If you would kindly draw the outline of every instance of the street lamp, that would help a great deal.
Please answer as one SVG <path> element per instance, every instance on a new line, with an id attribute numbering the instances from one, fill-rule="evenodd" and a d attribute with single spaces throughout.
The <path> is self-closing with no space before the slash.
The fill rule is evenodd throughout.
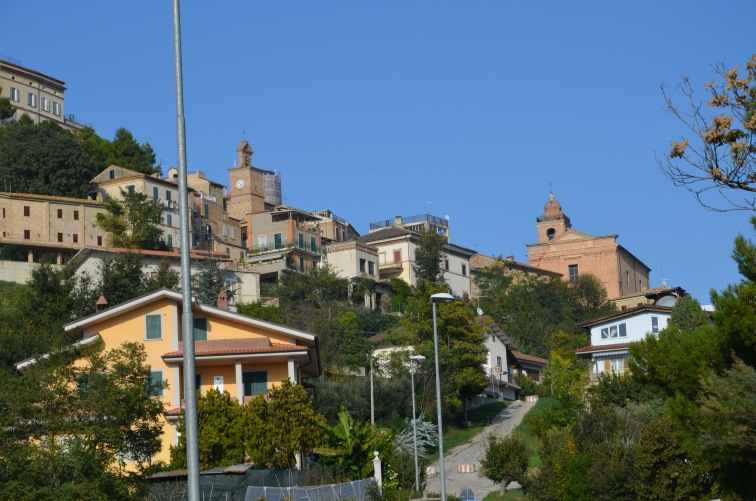
<path id="1" fill-rule="evenodd" d="M 441 501 L 447 501 L 446 495 L 445 476 L 445 470 L 442 428 L 442 408 L 439 363 L 438 337 L 437 322 L 437 303 L 451 302 L 455 300 L 454 296 L 448 293 L 438 293 L 430 296 L 432 302 L 433 312 L 434 345 L 435 355 L 436 387 L 437 409 L 439 447 L 440 486 L 441 492 Z"/>
<path id="2" fill-rule="evenodd" d="M 410 361 L 411 385 L 412 389 L 412 407 L 413 429 L 414 451 L 414 459 L 416 486 L 416 491 L 419 492 L 420 490 L 419 471 L 418 462 L 417 436 L 416 423 L 416 412 L 415 395 L 414 384 L 415 362 L 420 363 L 426 359 L 426 357 L 419 355 L 414 355 L 409 357 Z"/>

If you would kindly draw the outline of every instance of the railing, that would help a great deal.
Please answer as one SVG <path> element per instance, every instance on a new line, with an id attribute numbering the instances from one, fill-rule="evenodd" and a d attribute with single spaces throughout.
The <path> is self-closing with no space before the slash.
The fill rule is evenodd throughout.
<path id="1" fill-rule="evenodd" d="M 623 376 L 626 372 L 628 373 L 630 372 L 624 369 L 620 369 L 622 370 L 618 370 L 603 372 L 590 373 L 589 381 L 592 383 L 597 383 L 604 377 L 609 377 L 613 375 L 616 376 Z"/>
<path id="2" fill-rule="evenodd" d="M 378 266 L 379 270 L 390 269 L 403 269 L 403 266 L 401 261 L 390 261 L 392 262 L 387 262 L 381 263 L 380 262 Z"/>
<path id="3" fill-rule="evenodd" d="M 448 228 L 448 221 L 444 218 L 437 217 L 430 214 L 423 214 L 419 215 L 404 217 L 401 220 L 402 224 L 409 224 L 419 222 L 424 222 L 426 221 L 432 224 Z M 394 220 L 386 220 L 370 223 L 370 230 L 385 228 L 394 226 Z"/>

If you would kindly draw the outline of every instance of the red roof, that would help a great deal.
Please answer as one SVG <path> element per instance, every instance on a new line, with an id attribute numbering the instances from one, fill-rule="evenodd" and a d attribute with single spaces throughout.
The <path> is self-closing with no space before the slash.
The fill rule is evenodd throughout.
<path id="1" fill-rule="evenodd" d="M 548 365 L 548 361 L 545 359 L 533 356 L 527 355 L 513 350 L 512 354 L 519 360 L 529 361 L 532 362 L 544 365 Z"/>
<path id="2" fill-rule="evenodd" d="M 195 341 L 195 357 L 222 355 L 247 354 L 256 353 L 269 353 L 307 350 L 307 347 L 293 344 L 272 344 L 269 338 L 264 338 L 223 339 L 219 340 L 201 340 Z M 183 350 L 165 353 L 162 358 L 174 358 L 183 356 Z"/>
<path id="3" fill-rule="evenodd" d="M 577 353 L 589 353 L 594 352 L 615 350 L 622 349 L 626 349 L 630 343 L 615 343 L 617 344 L 599 345 L 591 345 L 578 348 L 574 351 Z"/>

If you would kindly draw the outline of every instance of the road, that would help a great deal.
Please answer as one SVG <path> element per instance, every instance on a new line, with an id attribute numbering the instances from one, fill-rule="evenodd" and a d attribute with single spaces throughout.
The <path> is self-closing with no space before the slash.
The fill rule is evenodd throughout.
<path id="1" fill-rule="evenodd" d="M 475 436 L 469 443 L 458 446 L 445 452 L 446 494 L 459 496 L 463 489 L 471 489 L 473 493 L 473 499 L 482 500 L 488 492 L 499 490 L 499 485 L 485 478 L 479 477 L 480 462 L 485 450 L 485 438 L 489 433 L 508 434 L 516 427 L 535 404 L 534 402 L 528 402 L 516 401 L 495 417 L 491 424 L 486 427 L 483 432 Z M 428 474 L 426 492 L 433 493 L 440 493 L 440 475 L 437 473 L 433 475 Z M 458 465 L 473 465 L 475 471 L 467 473 L 458 473 Z M 440 468 L 437 461 L 431 465 L 437 472 Z"/>

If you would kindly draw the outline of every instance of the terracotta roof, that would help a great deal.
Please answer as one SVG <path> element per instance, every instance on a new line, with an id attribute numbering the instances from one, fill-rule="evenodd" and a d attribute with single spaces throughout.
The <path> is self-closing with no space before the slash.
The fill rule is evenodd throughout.
<path id="1" fill-rule="evenodd" d="M 546 365 L 548 364 L 548 361 L 545 359 L 533 356 L 527 355 L 513 350 L 512 354 L 519 360 L 523 360 L 541 364 Z"/>
<path id="2" fill-rule="evenodd" d="M 77 198 L 56 196 L 25 193 L 17 193 L 2 193 L 1 196 L 8 198 L 31 199 L 52 202 L 72 203 L 79 205 L 86 205 L 102 207 L 103 206 L 103 202 L 98 201 L 85 198 Z"/>
<path id="3" fill-rule="evenodd" d="M 294 351 L 303 351 L 309 349 L 305 346 L 289 344 L 272 344 L 269 338 L 260 338 L 225 339 L 215 340 L 201 340 L 195 341 L 195 357 L 223 355 L 245 354 L 256 353 L 272 353 Z M 174 358 L 183 356 L 183 349 L 163 354 L 162 358 Z"/>
<path id="4" fill-rule="evenodd" d="M 617 350 L 622 349 L 626 349 L 630 343 L 614 343 L 616 344 L 600 345 L 593 345 L 585 346 L 575 349 L 575 353 L 587 353 L 605 351 Z"/>

